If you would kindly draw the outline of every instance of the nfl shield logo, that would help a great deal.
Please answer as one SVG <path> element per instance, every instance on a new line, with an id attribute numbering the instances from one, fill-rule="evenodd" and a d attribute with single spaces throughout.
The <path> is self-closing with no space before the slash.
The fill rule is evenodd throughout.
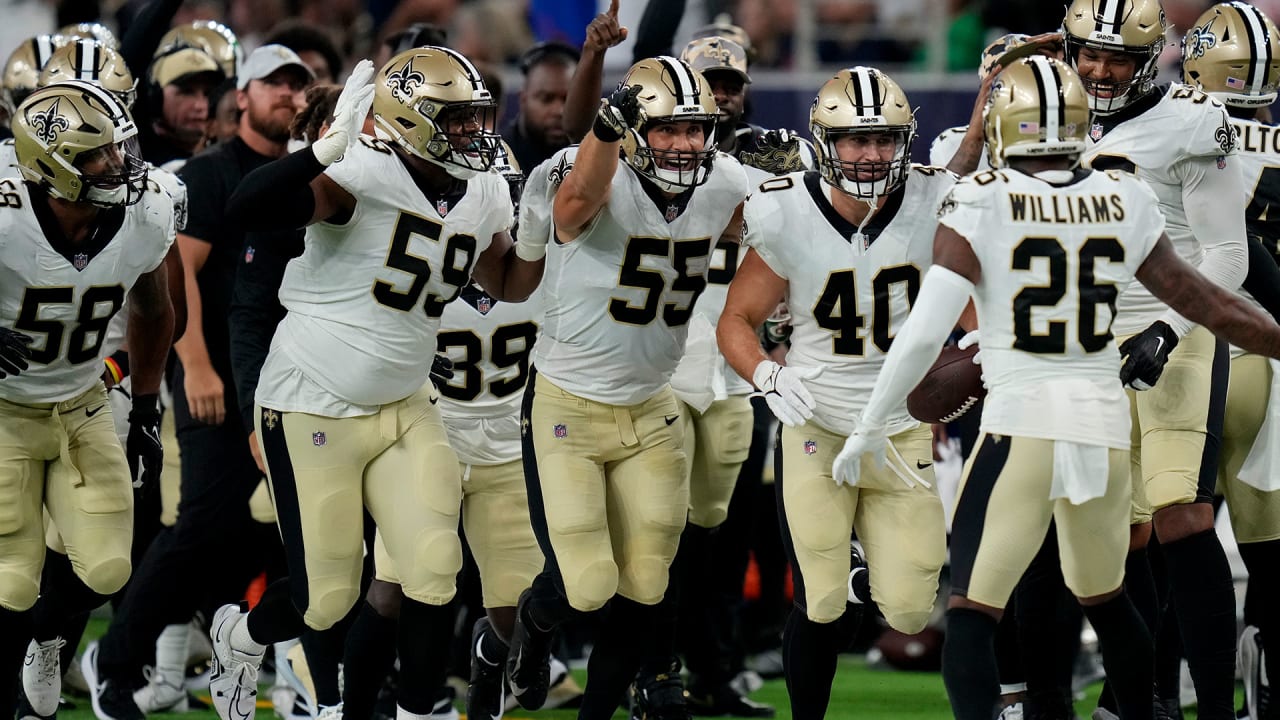
<path id="1" fill-rule="evenodd" d="M 325 446 L 327 441 L 326 436 L 324 432 L 316 431 L 318 432 L 313 432 L 312 439 L 313 437 L 313 445 L 320 447 Z"/>
<path id="2" fill-rule="evenodd" d="M 674 204 L 670 204 L 666 210 L 665 215 L 665 219 L 668 223 L 674 221 L 679 215 L 679 210 L 678 206 Z"/>
<path id="3" fill-rule="evenodd" d="M 556 438 L 563 438 L 567 437 L 567 427 L 562 424 L 556 424 L 553 428 L 553 433 Z"/>
<path id="4" fill-rule="evenodd" d="M 78 271 L 83 270 L 87 265 L 89 261 L 89 258 L 87 254 L 79 253 L 74 255 L 72 263 L 74 268 Z"/>
<path id="5" fill-rule="evenodd" d="M 490 310 L 492 306 L 492 299 L 486 295 L 477 299 L 476 306 L 478 311 L 482 314 L 487 314 Z"/>
<path id="6" fill-rule="evenodd" d="M 804 451 L 806 455 L 812 455 L 816 453 L 816 442 L 811 440 L 806 440 L 803 445 Z"/>
<path id="7" fill-rule="evenodd" d="M 255 253 L 255 248 L 252 246 L 248 246 L 245 251 L 244 260 L 246 264 L 253 262 Z"/>
<path id="8" fill-rule="evenodd" d="M 447 200 L 442 199 L 437 201 L 436 206 L 438 214 L 442 217 L 446 216 L 449 211 L 449 205 Z"/>
<path id="9" fill-rule="evenodd" d="M 1104 133 L 1104 129 L 1101 123 L 1096 123 L 1091 126 L 1089 137 L 1096 142 L 1100 140 Z"/>

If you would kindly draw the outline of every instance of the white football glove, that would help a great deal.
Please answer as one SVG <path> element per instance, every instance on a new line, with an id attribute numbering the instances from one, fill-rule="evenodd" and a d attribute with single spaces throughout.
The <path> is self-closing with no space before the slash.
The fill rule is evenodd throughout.
<path id="1" fill-rule="evenodd" d="M 853 487 L 857 486 L 860 478 L 862 456 L 869 453 L 877 467 L 883 467 L 886 462 L 886 448 L 887 438 L 884 426 L 862 426 L 848 437 L 842 449 L 834 461 L 832 468 L 833 479 L 837 486 L 846 485 Z"/>
<path id="2" fill-rule="evenodd" d="M 775 362 L 766 360 L 759 363 L 753 373 L 752 381 L 766 401 L 770 409 L 779 420 L 789 427 L 797 427 L 813 416 L 815 401 L 802 382 L 817 377 L 822 371 L 822 367 L 800 368 L 789 366 L 782 366 Z"/>
<path id="3" fill-rule="evenodd" d="M 958 342 L 957 346 L 960 350 L 964 350 L 973 345 L 980 345 L 980 337 L 979 330 L 975 329 L 966 333 Z M 981 349 L 972 358 L 973 364 L 977 365 L 981 365 Z"/>
<path id="4" fill-rule="evenodd" d="M 337 161 L 357 141 L 373 100 L 374 88 L 372 81 L 374 73 L 373 63 L 368 58 L 360 61 L 352 71 L 335 105 L 334 118 L 325 134 L 310 146 L 318 162 L 327 167 Z"/>

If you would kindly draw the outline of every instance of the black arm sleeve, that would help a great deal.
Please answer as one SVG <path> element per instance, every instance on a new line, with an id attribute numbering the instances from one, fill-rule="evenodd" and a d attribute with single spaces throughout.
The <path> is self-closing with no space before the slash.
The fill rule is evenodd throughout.
<path id="1" fill-rule="evenodd" d="M 315 198 L 309 183 L 326 169 L 309 148 L 304 148 L 260 167 L 246 175 L 232 194 L 226 206 L 226 215 L 229 220 L 247 231 L 280 231 L 306 227 L 315 211 Z"/>
<path id="2" fill-rule="evenodd" d="M 140 85 L 145 84 L 146 72 L 164 34 L 168 31 L 177 12 L 183 4 L 183 0 L 151 0 L 140 7 L 133 16 L 121 40 L 120 55 L 134 77 L 140 79 Z"/>
<path id="3" fill-rule="evenodd" d="M 254 400 L 262 366 L 268 353 L 275 330 L 286 313 L 277 297 L 287 263 L 303 250 L 302 232 L 294 230 L 284 233 L 261 234 L 251 233 L 245 237 L 244 249 L 238 261 L 228 320 L 230 332 L 230 353 L 238 404 L 248 431 L 254 428 Z"/>
<path id="4" fill-rule="evenodd" d="M 1280 323 L 1280 268 L 1275 257 L 1256 236 L 1250 236 L 1247 241 L 1249 253 L 1249 269 L 1242 286 Z"/>
<path id="5" fill-rule="evenodd" d="M 673 50 L 674 37 L 685 11 L 686 0 L 649 0 L 638 25 L 633 53 L 633 63 L 642 59 L 664 55 L 678 55 Z"/>

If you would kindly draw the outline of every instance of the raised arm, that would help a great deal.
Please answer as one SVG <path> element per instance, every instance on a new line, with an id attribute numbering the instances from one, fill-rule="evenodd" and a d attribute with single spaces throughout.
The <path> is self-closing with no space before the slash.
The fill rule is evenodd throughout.
<path id="1" fill-rule="evenodd" d="M 607 50 L 623 42 L 628 35 L 628 29 L 619 25 L 617 16 L 619 0 L 613 0 L 607 12 L 598 14 L 588 26 L 582 54 L 573 76 L 563 111 L 563 122 L 566 133 L 573 142 L 581 142 L 590 131 L 601 96 L 604 57 Z"/>
<path id="2" fill-rule="evenodd" d="M 488 248 L 482 253 L 473 270 L 473 276 L 488 293 L 498 300 L 509 302 L 519 302 L 527 299 L 537 287 L 541 279 L 545 262 L 543 257 L 531 260 L 522 257 L 517 253 L 518 245 L 513 243 L 507 230 L 494 235 Z"/>
<path id="3" fill-rule="evenodd" d="M 563 182 L 554 198 L 553 215 L 558 239 L 562 242 L 570 242 L 580 234 L 608 201 L 613 179 L 619 160 L 620 142 L 628 131 L 643 124 L 643 114 L 637 97 L 642 88 L 638 85 L 620 87 L 606 100 L 601 101 L 590 135 L 584 139 L 577 153 L 572 171 Z"/>
<path id="4" fill-rule="evenodd" d="M 1237 293 L 1214 282 L 1178 256 L 1167 236 L 1163 234 L 1136 274 L 1136 278 L 1158 298 L 1191 322 L 1202 325 L 1230 343 L 1247 351 L 1280 359 L 1280 325 L 1256 309 Z"/>

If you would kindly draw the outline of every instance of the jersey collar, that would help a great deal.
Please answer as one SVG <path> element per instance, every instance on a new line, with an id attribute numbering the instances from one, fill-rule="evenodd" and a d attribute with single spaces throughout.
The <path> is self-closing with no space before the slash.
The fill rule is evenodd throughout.
<path id="1" fill-rule="evenodd" d="M 809 171 L 804 174 L 805 185 L 813 200 L 827 221 L 846 241 L 850 241 L 858 231 L 858 226 L 841 216 L 831 203 L 826 194 L 823 180 L 817 171 Z M 892 221 L 901 207 L 906 188 L 905 183 L 889 195 L 883 207 L 876 211 L 861 230 L 868 247 Z"/>

